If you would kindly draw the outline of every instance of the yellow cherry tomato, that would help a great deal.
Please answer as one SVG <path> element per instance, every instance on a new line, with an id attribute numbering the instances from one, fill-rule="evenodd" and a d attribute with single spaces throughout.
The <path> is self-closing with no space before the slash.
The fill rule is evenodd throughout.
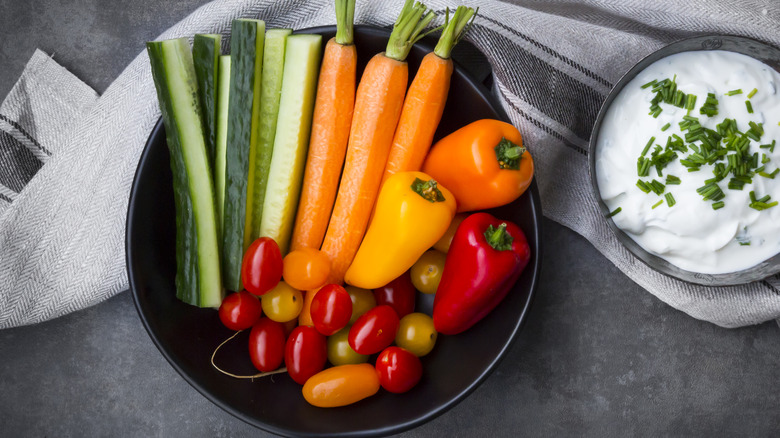
<path id="1" fill-rule="evenodd" d="M 441 251 L 443 253 L 448 253 L 452 240 L 457 229 L 460 224 L 469 214 L 463 213 L 456 214 L 451 222 L 449 227 L 445 233 L 433 246 L 437 250 Z"/>
<path id="2" fill-rule="evenodd" d="M 434 294 L 436 291 L 440 282 L 446 259 L 446 255 L 440 251 L 434 250 L 429 250 L 423 254 L 411 268 L 411 279 L 413 284 L 418 291 L 428 294 Z"/>
<path id="3" fill-rule="evenodd" d="M 335 407 L 349 405 L 377 393 L 380 386 L 379 378 L 375 369 L 371 364 L 350 364 L 331 367 L 319 372 L 308 379 L 303 386 L 302 391 L 305 400 L 316 407 Z"/>
<path id="4" fill-rule="evenodd" d="M 397 332 L 395 342 L 398 346 L 407 350 L 419 357 L 427 355 L 433 348 L 436 342 L 438 334 L 434 327 L 433 319 L 428 315 L 416 312 L 404 316 L 400 321 L 399 328 Z"/>
<path id="5" fill-rule="evenodd" d="M 261 296 L 261 303 L 263 312 L 269 319 L 279 322 L 286 322 L 291 320 L 297 318 L 303 306 L 303 297 L 300 291 L 292 287 L 282 280 L 276 287 L 267 293 Z"/>
<path id="6" fill-rule="evenodd" d="M 302 248 L 293 251 L 286 255 L 283 260 L 283 278 L 289 285 L 299 290 L 309 290 L 316 289 L 324 285 L 330 272 L 331 264 L 330 260 L 327 255 L 316 249 L 312 248 Z"/>
<path id="7" fill-rule="evenodd" d="M 348 326 L 327 338 L 327 357 L 329 362 L 335 366 L 349 364 L 356 364 L 368 362 L 369 356 L 367 355 L 362 355 L 354 351 L 349 344 L 348 339 L 349 330 L 350 326 Z"/>
<path id="8" fill-rule="evenodd" d="M 376 306 L 376 300 L 373 292 L 369 290 L 347 285 L 345 288 L 349 294 L 352 301 L 352 314 L 348 324 L 350 325 L 354 323 L 358 318 L 369 310 Z"/>

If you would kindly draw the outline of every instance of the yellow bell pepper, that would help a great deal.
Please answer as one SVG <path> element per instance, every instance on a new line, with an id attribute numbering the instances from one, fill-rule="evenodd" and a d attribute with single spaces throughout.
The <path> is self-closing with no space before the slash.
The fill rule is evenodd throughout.
<path id="1" fill-rule="evenodd" d="M 365 289 L 375 289 L 385 285 L 401 275 L 413 265 L 420 256 L 442 237 L 447 230 L 455 214 L 456 208 L 455 199 L 451 192 L 423 172 L 400 172 L 393 175 L 384 182 L 377 200 L 376 207 L 371 223 L 351 265 L 345 275 L 345 283 Z"/>

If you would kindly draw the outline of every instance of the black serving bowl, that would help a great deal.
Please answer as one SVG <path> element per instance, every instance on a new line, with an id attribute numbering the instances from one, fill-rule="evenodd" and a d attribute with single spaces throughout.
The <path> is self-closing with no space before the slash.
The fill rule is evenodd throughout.
<path id="1" fill-rule="evenodd" d="M 163 123 L 158 122 L 143 151 L 132 188 L 127 219 L 126 254 L 130 285 L 139 316 L 156 346 L 183 378 L 214 403 L 244 421 L 272 433 L 299 436 L 334 436 L 383 435 L 400 432 L 424 423 L 441 414 L 468 395 L 491 373 L 517 336 L 529 310 L 540 269 L 540 209 L 538 189 L 535 184 L 516 202 L 494 212 L 497 216 L 516 222 L 525 232 L 532 250 L 532 259 L 512 291 L 500 305 L 482 321 L 460 336 L 440 336 L 433 351 L 422 359 L 424 372 L 421 382 L 408 393 L 397 395 L 382 390 L 376 395 L 347 407 L 324 409 L 311 406 L 302 397 L 301 387 L 284 374 L 252 380 L 240 380 L 218 373 L 209 362 L 215 348 L 233 333 L 222 325 L 215 310 L 195 308 L 175 299 L 174 277 L 175 273 L 175 218 L 171 173 Z M 456 67 L 446 108 L 437 134 L 439 138 L 470 122 L 483 118 L 508 118 L 483 86 Z M 220 367 L 236 374 L 250 375 L 255 373 L 248 356 L 247 333 L 243 332 L 219 352 L 216 361 Z M 370 57 L 384 49 L 390 32 L 384 29 L 357 26 L 355 30 L 360 72 Z M 410 79 L 421 59 L 434 46 L 429 38 L 414 47 L 409 57 Z M 322 34 L 325 41 L 335 35 L 335 25 L 299 31 Z M 417 309 L 430 312 L 430 299 L 420 298 Z"/>
<path id="2" fill-rule="evenodd" d="M 670 44 L 652 53 L 633 66 L 615 85 L 600 109 L 590 138 L 589 167 L 592 189 L 607 223 L 618 239 L 633 255 L 653 269 L 686 282 L 707 286 L 723 286 L 743 284 L 763 279 L 780 272 L 780 253 L 751 268 L 731 273 L 715 274 L 705 274 L 684 270 L 649 252 L 636 243 L 631 237 L 618 227 L 608 215 L 609 209 L 600 196 L 596 173 L 596 151 L 601 125 L 609 107 L 625 86 L 641 72 L 658 60 L 677 53 L 695 51 L 721 50 L 734 52 L 750 56 L 780 71 L 780 49 L 749 38 L 734 36 L 717 35 L 713 36 L 701 36 L 683 40 Z"/>

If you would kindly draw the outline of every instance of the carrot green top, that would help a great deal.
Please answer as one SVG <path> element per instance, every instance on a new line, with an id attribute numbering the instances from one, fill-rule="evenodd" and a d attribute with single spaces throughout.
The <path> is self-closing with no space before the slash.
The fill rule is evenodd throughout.
<path id="1" fill-rule="evenodd" d="M 356 0 L 335 0 L 336 11 L 337 29 L 335 38 L 337 43 L 343 45 L 349 45 L 353 44 L 353 27 L 355 4 Z"/>
<path id="2" fill-rule="evenodd" d="M 469 29 L 471 24 L 476 16 L 478 9 L 477 10 L 464 6 L 458 6 L 451 19 L 449 16 L 449 9 L 447 9 L 445 20 L 443 27 L 442 33 L 434 50 L 436 55 L 444 59 L 450 58 L 452 50 Z"/>
<path id="3" fill-rule="evenodd" d="M 425 28 L 434 18 L 435 14 L 422 3 L 411 0 L 406 0 L 396 22 L 395 23 L 386 48 L 385 55 L 390 58 L 400 61 L 405 61 L 413 45 L 427 34 L 439 28 L 434 29 L 426 33 L 421 33 Z"/>

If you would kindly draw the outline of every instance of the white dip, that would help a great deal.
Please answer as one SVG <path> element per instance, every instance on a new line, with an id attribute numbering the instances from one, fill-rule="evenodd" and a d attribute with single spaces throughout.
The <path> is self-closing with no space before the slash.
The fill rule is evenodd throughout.
<path id="1" fill-rule="evenodd" d="M 702 164 L 699 171 L 690 172 L 680 161 L 695 151 L 682 152 L 662 170 L 662 178 L 652 166 L 647 177 L 638 177 L 637 161 L 651 137 L 656 139 L 645 157 L 649 158 L 656 144 L 665 147 L 668 138 L 674 134 L 686 139 L 679 125 L 688 110 L 660 102 L 661 112 L 656 119 L 648 114 L 655 94 L 651 88 L 640 88 L 650 81 L 676 77 L 677 89 L 697 97 L 694 109 L 690 113 L 702 126 L 714 130 L 725 118 L 735 119 L 739 131 L 745 134 L 750 128 L 747 122 L 761 123 L 764 131 L 759 141 L 749 140 L 749 155 L 758 152 L 758 164 L 769 175 L 780 166 L 780 97 L 778 93 L 780 74 L 768 66 L 748 56 L 726 51 L 697 51 L 676 54 L 655 62 L 625 86 L 607 111 L 597 142 L 596 157 L 596 173 L 600 194 L 610 211 L 621 208 L 611 219 L 644 249 L 687 271 L 714 274 L 736 272 L 756 265 L 780 252 L 780 205 L 759 211 L 751 207 L 750 191 L 759 199 L 769 194 L 767 204 L 780 200 L 780 172 L 772 179 L 755 174 L 742 190 L 728 189 L 731 174 L 717 183 L 724 195 L 722 208 L 713 210 L 713 200 L 705 200 L 697 191 L 713 174 L 714 165 Z M 650 183 L 653 179 L 665 184 L 668 174 L 681 179 L 680 185 L 666 185 L 662 194 L 643 192 L 637 185 L 637 179 Z M 710 117 L 699 112 L 709 93 L 713 93 L 718 101 L 718 114 Z M 651 208 L 670 192 L 676 202 L 671 208 L 666 202 Z M 773 152 L 759 146 L 774 141 L 779 142 Z M 729 91 L 741 89 L 742 94 L 726 95 Z M 754 112 L 748 112 L 745 101 L 750 101 Z M 753 89 L 758 89 L 751 98 L 747 97 Z M 727 159 L 718 162 L 728 166 Z M 699 147 L 702 141 L 692 141 Z M 661 131 L 668 122 L 670 127 Z"/>

